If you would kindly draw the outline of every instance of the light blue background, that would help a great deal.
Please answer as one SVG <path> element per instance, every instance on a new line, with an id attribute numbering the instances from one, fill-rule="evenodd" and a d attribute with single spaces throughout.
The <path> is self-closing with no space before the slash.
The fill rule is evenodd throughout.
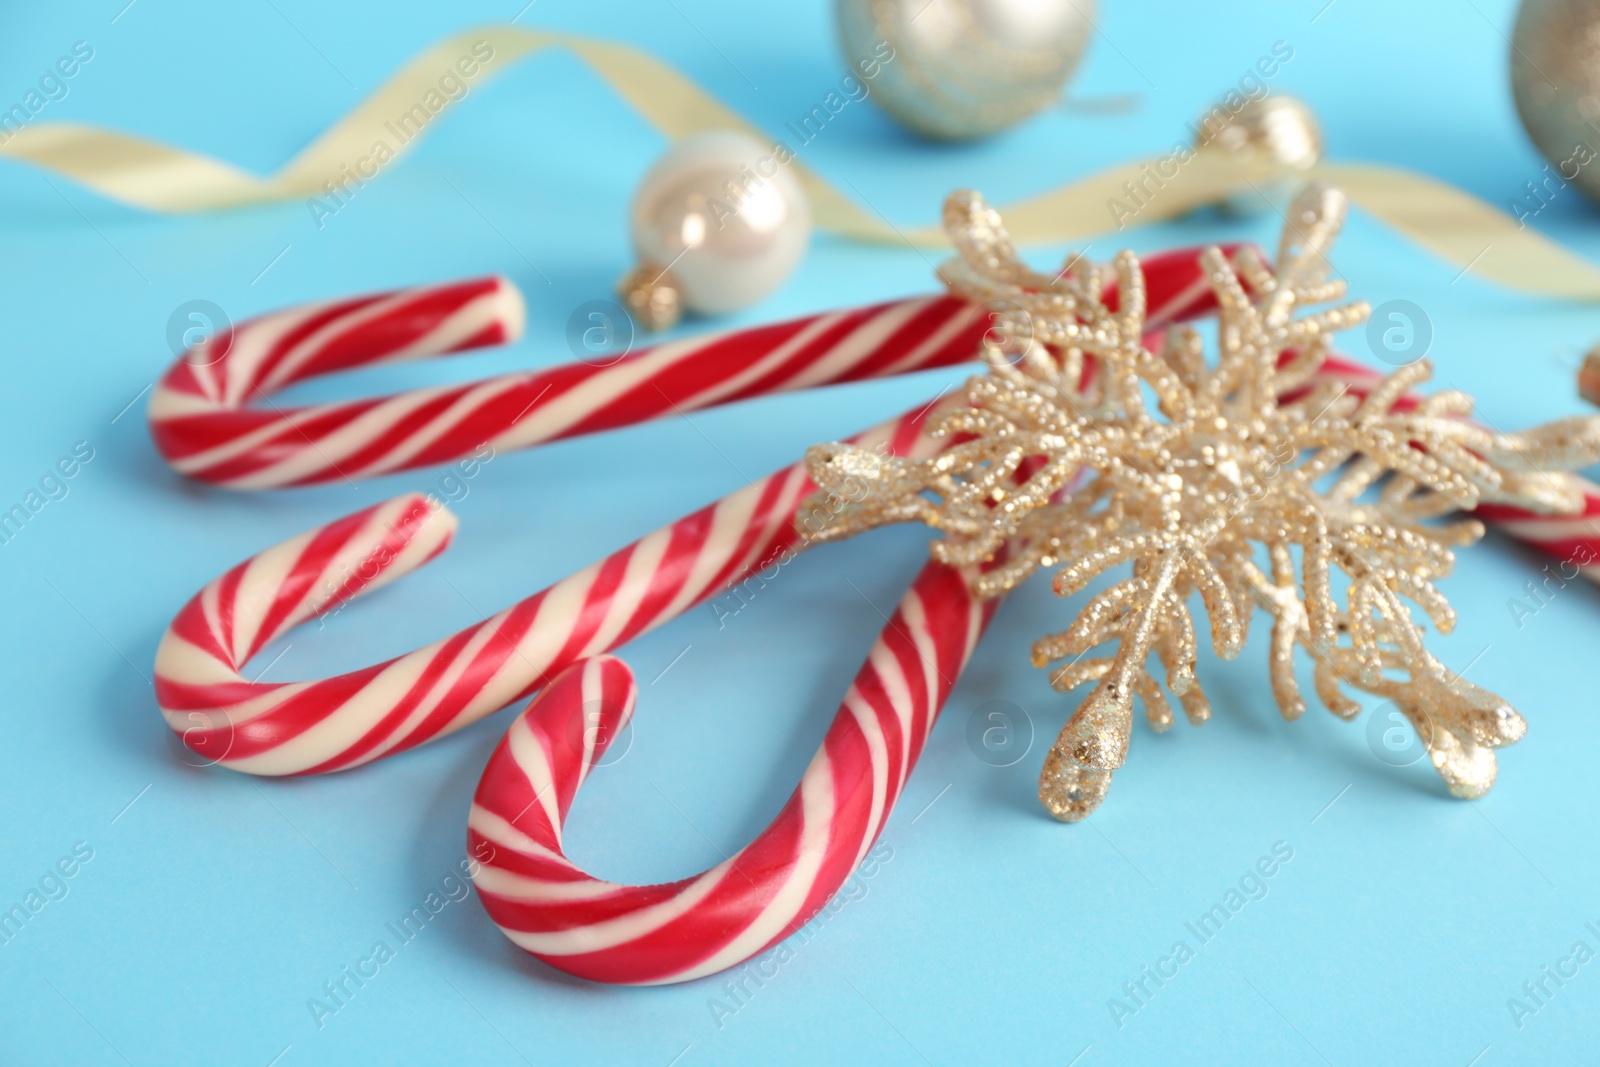
<path id="1" fill-rule="evenodd" d="M 331 778 L 267 782 L 176 761 L 146 680 L 162 629 L 191 592 L 247 554 L 372 501 L 436 486 L 440 471 L 263 495 L 234 495 L 183 482 L 158 461 L 134 401 L 170 359 L 164 325 L 180 302 L 209 298 L 239 317 L 313 298 L 499 270 L 529 294 L 529 336 L 512 348 L 339 384 L 339 395 L 565 361 L 566 316 L 627 267 L 624 206 L 663 141 L 569 55 L 546 55 L 484 85 L 320 231 L 301 202 L 188 219 L 147 216 L 20 165 L 0 162 L 0 505 L 9 506 L 79 440 L 95 459 L 1 554 L 0 906 L 17 902 L 79 841 L 94 857 L 0 954 L 0 1061 L 7 1064 L 616 1063 L 879 1062 L 888 1064 L 1200 1062 L 1502 1064 L 1590 1060 L 1600 1015 L 1600 962 L 1590 963 L 1519 1030 L 1505 1003 L 1600 920 L 1595 696 L 1600 595 L 1574 584 L 1519 629 L 1507 605 L 1541 563 L 1495 536 L 1445 586 L 1463 622 L 1435 651 L 1522 709 L 1530 735 L 1503 755 L 1500 785 L 1476 805 L 1448 799 L 1425 762 L 1397 770 L 1374 758 L 1364 729 L 1315 709 L 1294 725 L 1280 722 L 1266 689 L 1262 632 L 1236 663 L 1201 665 L 1219 712 L 1205 729 L 1137 734 L 1109 801 L 1088 825 L 1055 825 L 1033 799 L 1039 758 L 1073 705 L 1026 664 L 1026 644 L 1073 613 L 1038 584 L 1007 603 L 953 697 L 885 837 L 894 858 L 721 1028 L 710 1010 L 722 978 L 667 989 L 617 990 L 566 979 L 513 949 L 471 899 L 451 905 L 320 1030 L 306 1005 L 463 857 L 465 809 L 509 712 L 421 751 Z M 1273 85 L 1316 106 L 1335 157 L 1384 161 L 1428 172 L 1503 205 L 1543 168 L 1514 119 L 1506 71 L 1510 0 L 1103 2 L 1102 27 L 1074 89 L 1088 98 L 1137 93 L 1138 108 L 1116 116 L 1061 109 L 982 145 L 934 146 L 911 139 L 869 105 L 853 105 L 805 151 L 805 161 L 903 224 L 930 222 L 945 191 L 965 184 L 1004 202 L 1181 140 L 1187 122 L 1281 40 L 1296 51 Z M 921 562 L 925 534 L 901 529 L 807 554 L 720 631 L 706 608 L 625 649 L 645 686 L 632 750 L 592 779 L 570 825 L 574 855 L 602 876 L 660 881 L 698 870 L 742 844 L 776 812 L 821 736 L 880 619 Z M 446 634 L 830 439 L 898 411 L 961 377 L 952 372 L 778 399 L 495 459 L 472 483 L 456 548 L 432 567 L 267 651 L 278 679 L 349 669 Z M 91 122 L 180 144 L 261 172 L 272 170 L 422 47 L 455 29 L 516 16 L 518 2 L 445 4 L 78 0 L 14 7 L 0 36 L 0 101 L 7 106 L 78 39 L 96 55 L 40 118 Z M 1432 316 L 1440 383 L 1471 390 L 1502 429 L 1579 411 L 1571 371 L 1600 330 L 1600 310 L 1523 297 L 1463 277 L 1358 213 L 1337 258 L 1360 298 L 1414 300 Z M 827 4 L 660 0 L 605 4 L 537 0 L 523 23 L 613 37 L 650 49 L 771 132 L 817 103 L 842 73 Z M 918 252 L 819 239 L 791 283 L 740 322 L 931 290 L 931 266 Z M 1106 1005 L 1279 840 L 1295 858 L 1120 1030 Z M 968 716 L 992 698 L 1027 710 L 1035 749 L 1010 769 L 985 766 L 966 745 Z M 1096 240 L 1093 255 L 1226 238 L 1275 239 L 1275 222 L 1211 218 Z M 1539 228 L 1600 259 L 1600 220 L 1571 189 L 1536 219 Z"/>

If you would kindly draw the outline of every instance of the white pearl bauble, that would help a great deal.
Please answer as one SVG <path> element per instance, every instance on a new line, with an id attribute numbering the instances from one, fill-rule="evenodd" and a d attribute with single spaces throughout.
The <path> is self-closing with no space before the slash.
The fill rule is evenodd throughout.
<path id="1" fill-rule="evenodd" d="M 669 271 L 685 307 L 704 314 L 720 314 L 742 309 L 768 295 L 790 275 L 806 249 L 811 227 L 810 211 L 802 188 L 771 147 L 736 131 L 712 131 L 687 137 L 673 146 L 650 168 L 638 187 L 631 209 L 632 240 L 640 262 Z"/>
<path id="2" fill-rule="evenodd" d="M 873 99 L 906 125 L 926 136 L 959 140 L 996 133 L 1059 101 L 1061 89 L 1077 66 L 1092 30 L 1093 0 L 836 0 L 836 14 L 841 42 L 852 73 L 865 79 Z"/>

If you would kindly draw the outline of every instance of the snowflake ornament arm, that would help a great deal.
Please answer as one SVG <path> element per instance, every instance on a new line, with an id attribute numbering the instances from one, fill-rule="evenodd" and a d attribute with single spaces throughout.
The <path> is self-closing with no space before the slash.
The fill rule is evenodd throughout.
<path id="1" fill-rule="evenodd" d="M 1293 203 L 1274 270 L 1248 247 L 1229 259 L 1213 247 L 1200 260 L 1219 307 L 1216 362 L 1208 364 L 1198 332 L 1187 326 L 1168 328 L 1155 351 L 1147 347 L 1145 279 L 1131 252 L 1115 258 L 1117 307 L 1106 306 L 1104 269 L 1075 257 L 1054 277 L 1034 272 L 1017 256 L 998 215 L 974 192 L 950 196 L 944 222 L 961 255 L 939 269 L 952 291 L 989 305 L 1000 321 L 981 354 L 989 372 L 965 384 L 964 403 L 934 416 L 929 432 L 952 443 L 930 460 L 887 458 L 846 445 L 818 445 L 807 453 L 826 540 L 892 522 L 919 521 L 943 533 L 929 548 L 936 560 L 965 569 L 974 590 L 985 597 L 1009 591 L 1041 567 L 1055 567 L 1054 592 L 1069 597 L 1112 569 L 1128 567 L 1128 575 L 1092 597 L 1069 628 L 1034 643 L 1035 665 L 1059 664 L 1050 681 L 1060 692 L 1095 684 L 1051 747 L 1040 778 L 1040 800 L 1059 819 L 1076 822 L 1097 808 L 1127 755 L 1135 697 L 1158 732 L 1174 722 L 1168 692 L 1197 726 L 1211 711 L 1195 672 L 1197 640 L 1189 603 L 1197 593 L 1219 658 L 1237 656 L 1257 608 L 1273 617 L 1269 677 L 1274 701 L 1289 720 L 1306 710 L 1293 667 L 1296 647 L 1313 659 L 1316 694 L 1333 713 L 1351 719 L 1362 710 L 1347 689 L 1390 699 L 1411 722 L 1452 794 L 1480 797 L 1496 778 L 1494 748 L 1518 741 L 1526 724 L 1505 701 L 1449 672 L 1427 651 L 1413 605 L 1446 634 L 1456 617 L 1434 583 L 1453 569 L 1453 547 L 1480 539 L 1484 526 L 1472 518 L 1438 521 L 1488 500 L 1556 514 L 1578 509 L 1582 498 L 1559 471 L 1600 458 L 1600 419 L 1569 419 L 1515 435 L 1497 435 L 1464 422 L 1472 400 L 1452 390 L 1412 403 L 1405 394 L 1431 374 L 1425 361 L 1399 369 L 1361 398 L 1315 381 L 1334 333 L 1365 321 L 1365 303 L 1308 310 L 1346 297 L 1325 258 L 1345 217 L 1343 194 L 1318 185 Z"/>

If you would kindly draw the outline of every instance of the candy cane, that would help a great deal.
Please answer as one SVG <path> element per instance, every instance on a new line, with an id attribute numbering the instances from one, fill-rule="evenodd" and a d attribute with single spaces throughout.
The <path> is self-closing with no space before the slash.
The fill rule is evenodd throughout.
<path id="1" fill-rule="evenodd" d="M 284 409 L 269 396 L 298 381 L 359 366 L 425 358 L 517 339 L 526 317 L 521 296 L 506 279 L 492 277 L 303 306 L 254 318 L 193 348 L 171 366 L 155 388 L 147 414 L 155 444 L 180 473 L 234 489 L 258 489 L 369 477 L 458 459 L 486 445 L 504 451 L 769 394 L 971 362 L 991 321 L 986 310 L 951 296 L 929 296 L 798 318 L 787 322 L 663 344 L 601 364 L 576 363 L 382 397 Z M 1168 321 L 1209 311 L 1215 303 L 1190 250 L 1155 256 L 1145 266 L 1151 303 Z"/>
<path id="2" fill-rule="evenodd" d="M 484 770 L 469 817 L 468 850 L 482 861 L 473 879 L 489 916 L 514 943 L 547 963 L 576 976 L 609 983 L 650 984 L 684 981 L 735 966 L 784 939 L 819 913 L 867 856 L 906 783 L 940 711 L 998 603 L 976 603 L 960 573 L 930 562 L 921 572 L 881 633 L 793 794 L 773 822 L 748 846 L 704 873 L 664 885 L 619 885 L 587 875 L 562 852 L 562 824 L 587 773 L 632 715 L 638 688 L 627 665 L 611 656 L 591 659 L 560 674 L 513 723 Z"/>
<path id="3" fill-rule="evenodd" d="M 262 775 L 317 773 L 355 767 L 449 733 L 526 696 L 567 666 L 626 642 L 778 559 L 798 543 L 795 508 L 815 488 L 797 463 L 687 516 L 474 626 L 402 657 L 336 677 L 310 682 L 249 682 L 242 668 L 261 648 L 291 628 L 415 569 L 445 550 L 455 528 L 454 516 L 418 494 L 408 494 L 356 513 L 266 550 L 209 584 L 181 610 L 157 648 L 155 694 L 169 724 L 198 755 L 234 769 Z M 934 446 L 920 435 L 926 408 L 862 435 L 859 442 L 897 455 L 925 454 Z"/>
<path id="4" fill-rule="evenodd" d="M 764 394 L 971 361 L 989 321 L 981 308 L 948 296 L 906 300 L 656 346 L 606 365 L 575 363 L 548 370 L 505 374 L 479 382 L 420 389 L 400 395 L 291 409 L 247 406 L 294 382 L 351 366 L 437 355 L 518 336 L 522 319 L 521 300 L 502 278 L 413 290 L 281 312 L 248 321 L 174 363 L 151 398 L 149 417 L 157 446 L 175 470 L 234 489 L 256 489 L 367 477 L 457 459 L 486 444 L 499 452 Z"/>

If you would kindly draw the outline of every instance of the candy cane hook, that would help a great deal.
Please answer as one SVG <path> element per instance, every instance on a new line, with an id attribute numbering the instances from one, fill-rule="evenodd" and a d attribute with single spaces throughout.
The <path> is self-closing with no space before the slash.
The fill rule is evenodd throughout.
<path id="1" fill-rule="evenodd" d="M 510 727 L 484 770 L 469 817 L 468 852 L 483 859 L 473 878 L 489 916 L 515 944 L 554 967 L 585 979 L 620 984 L 654 984 L 690 980 L 736 965 L 776 944 L 810 920 L 830 901 L 871 850 L 923 749 L 937 716 L 999 602 L 976 602 L 962 574 L 931 562 L 918 575 L 875 643 L 796 789 L 771 825 L 735 855 L 701 874 L 663 885 L 619 885 L 588 875 L 562 851 L 562 827 L 576 793 L 609 741 L 629 722 L 638 692 L 631 672 L 622 661 L 606 655 L 571 666 L 544 689 Z"/>

